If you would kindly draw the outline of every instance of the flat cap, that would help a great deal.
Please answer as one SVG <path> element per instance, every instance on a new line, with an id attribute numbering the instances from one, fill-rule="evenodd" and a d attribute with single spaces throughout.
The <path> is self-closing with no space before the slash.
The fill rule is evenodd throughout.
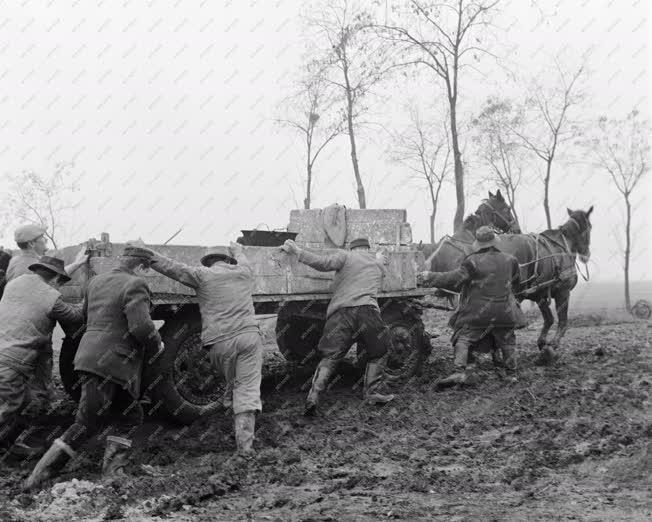
<path id="1" fill-rule="evenodd" d="M 40 226 L 33 224 L 27 224 L 19 227 L 15 230 L 14 234 L 14 238 L 17 243 L 24 243 L 35 240 L 46 233 L 46 229 Z"/>
<path id="2" fill-rule="evenodd" d="M 370 244 L 368 240 L 369 239 L 363 238 L 357 238 L 350 242 L 349 248 L 352 250 L 359 247 L 365 247 L 370 248 Z"/>
<path id="3" fill-rule="evenodd" d="M 237 265 L 237 260 L 233 256 L 231 251 L 229 247 L 223 246 L 217 246 L 213 247 L 210 247 L 206 249 L 205 253 L 200 260 L 201 264 L 205 266 L 210 267 L 213 262 L 217 260 L 221 260 L 233 265 Z"/>

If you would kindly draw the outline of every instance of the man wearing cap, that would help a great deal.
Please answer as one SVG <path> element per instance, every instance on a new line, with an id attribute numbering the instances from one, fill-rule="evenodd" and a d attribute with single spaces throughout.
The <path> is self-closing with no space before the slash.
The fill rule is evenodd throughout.
<path id="1" fill-rule="evenodd" d="M 420 283 L 425 283 L 429 286 L 445 289 L 461 288 L 458 308 L 450 318 L 449 324 L 453 329 L 452 341 L 455 357 L 454 362 L 455 372 L 437 384 L 442 387 L 458 384 L 466 384 L 469 380 L 469 355 L 474 351 L 501 350 L 504 366 L 511 381 L 516 382 L 515 329 L 526 327 L 526 321 L 512 290 L 518 286 L 520 280 L 519 265 L 516 258 L 499 250 L 499 240 L 489 227 L 483 226 L 477 230 L 472 253 L 465 258 L 458 269 L 446 272 L 421 272 L 418 277 Z"/>
<path id="2" fill-rule="evenodd" d="M 215 369 L 222 372 L 227 384 L 224 405 L 232 408 L 234 413 L 234 427 L 237 451 L 241 455 L 251 454 L 254 437 L 256 412 L 261 411 L 260 389 L 263 355 L 263 343 L 253 304 L 254 274 L 240 244 L 232 242 L 230 247 L 211 247 L 200 260 L 201 266 L 189 266 L 153 252 L 152 269 L 173 279 L 195 290 L 200 310 L 202 325 L 201 340 Z"/>
<path id="3" fill-rule="evenodd" d="M 57 321 L 67 333 L 72 333 L 82 325 L 83 321 L 82 307 L 65 304 L 57 287 L 71 279 L 64 269 L 64 264 L 61 259 L 45 256 L 28 266 L 30 272 L 17 277 L 7 284 L 3 297 L 0 301 L 0 445 L 10 447 L 14 442 L 12 450 L 26 456 L 30 456 L 38 452 L 40 448 L 28 446 L 26 442 L 15 442 L 22 429 L 20 414 L 31 400 L 31 391 L 28 386 L 28 380 L 34 375 L 40 354 L 51 345 L 51 335 Z"/>
<path id="4" fill-rule="evenodd" d="M 20 251 L 12 256 L 7 267 L 5 278 L 7 283 L 24 274 L 30 274 L 29 266 L 39 260 L 47 250 L 46 228 L 33 224 L 27 224 L 17 228 L 14 233 L 14 238 Z M 50 343 L 45 349 L 39 351 L 36 367 L 29 385 L 34 402 L 30 409 L 37 411 L 43 411 L 50 402 L 52 395 L 52 347 Z M 86 247 L 82 247 L 73 263 L 65 266 L 65 272 L 70 276 L 86 262 L 88 256 L 85 253 Z"/>
<path id="5" fill-rule="evenodd" d="M 82 385 L 81 395 L 74 423 L 56 440 L 37 464 L 24 486 L 28 490 L 36 487 L 57 473 L 72 458 L 83 443 L 114 421 L 113 414 L 120 415 L 125 434 L 107 437 L 102 473 L 106 478 L 121 473 L 127 462 L 131 441 L 130 437 L 142 421 L 143 412 L 139 404 L 142 368 L 146 351 L 157 352 L 163 349 L 160 336 L 150 316 L 151 296 L 146 281 L 136 273 L 149 267 L 151 251 L 131 245 L 125 247 L 117 267 L 90 280 L 83 306 L 86 319 L 86 330 L 82 337 L 74 360 L 75 370 L 80 373 Z"/>
<path id="6" fill-rule="evenodd" d="M 394 399 L 394 395 L 381 393 L 380 389 L 384 383 L 385 371 L 384 363 L 391 341 L 389 330 L 381 316 L 376 296 L 381 287 L 387 258 L 380 251 L 375 255 L 370 252 L 370 245 L 367 239 L 359 238 L 350 242 L 350 251 L 340 250 L 332 254 L 321 255 L 302 249 L 292 240 L 287 240 L 282 248 L 290 254 L 297 256 L 299 261 L 319 271 L 326 272 L 335 271 L 332 286 L 332 296 L 327 309 L 327 320 L 317 348 L 322 358 L 315 372 L 307 399 L 304 414 L 311 417 L 316 414 L 320 394 L 325 388 L 330 378 L 354 341 L 360 340 L 365 344 L 367 361 L 364 382 L 364 398 L 375 403 L 384 404 Z"/>

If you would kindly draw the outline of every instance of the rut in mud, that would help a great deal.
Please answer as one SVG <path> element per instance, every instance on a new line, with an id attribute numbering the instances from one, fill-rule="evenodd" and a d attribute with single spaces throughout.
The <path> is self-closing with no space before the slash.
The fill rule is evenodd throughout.
<path id="1" fill-rule="evenodd" d="M 185 428 L 148 423 L 125 480 L 104 484 L 98 479 L 102 445 L 95 444 L 57 480 L 58 484 L 35 495 L 21 495 L 17 486 L 30 470 L 30 464 L 4 463 L 0 483 L 3 501 L 1 520 L 277 520 L 478 519 L 536 519 L 573 517 L 577 519 L 645 519 L 652 515 L 648 477 L 652 470 L 650 393 L 652 384 L 652 359 L 648 323 L 613 323 L 576 316 L 565 339 L 563 359 L 551 367 L 536 366 L 536 324 L 518 334 L 520 353 L 520 383 L 507 386 L 494 371 L 488 356 L 480 360 L 481 383 L 471 388 L 435 392 L 431 383 L 452 368 L 446 330 L 433 343 L 434 351 L 423 373 L 398 390 L 399 398 L 382 409 L 362 404 L 359 374 L 350 369 L 333 383 L 325 399 L 326 418 L 314 421 L 300 417 L 310 371 L 295 369 L 290 374 L 274 352 L 268 359 L 271 372 L 264 382 L 264 412 L 259 419 L 256 444 L 259 451 L 253 460 L 231 459 L 234 444 L 231 420 L 217 415 Z M 57 421 L 69 421 L 74 406 L 64 399 L 57 409 Z M 431 330 L 442 323 L 431 316 Z"/>

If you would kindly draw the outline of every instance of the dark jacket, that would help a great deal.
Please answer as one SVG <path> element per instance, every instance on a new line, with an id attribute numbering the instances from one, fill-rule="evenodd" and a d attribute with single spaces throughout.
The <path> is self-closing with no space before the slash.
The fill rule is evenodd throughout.
<path id="1" fill-rule="evenodd" d="M 501 252 L 495 248 L 490 247 L 471 254 L 464 259 L 460 268 L 447 272 L 431 272 L 427 278 L 429 286 L 452 290 L 461 286 L 459 305 L 449 321 L 450 326 L 456 329 L 464 327 L 477 328 L 495 327 L 502 328 L 523 328 L 527 323 L 513 293 L 513 288 L 517 287 L 520 279 L 519 264 L 515 257 Z"/>
<path id="2" fill-rule="evenodd" d="M 160 336 L 150 316 L 151 298 L 150 291 L 145 281 L 128 270 L 117 268 L 111 271 L 94 277 L 88 285 L 84 306 L 87 318 L 87 325 L 74 361 L 76 370 L 91 373 L 110 380 L 122 386 L 135 398 L 140 398 L 141 374 L 145 350 L 157 351 L 161 341 Z"/>

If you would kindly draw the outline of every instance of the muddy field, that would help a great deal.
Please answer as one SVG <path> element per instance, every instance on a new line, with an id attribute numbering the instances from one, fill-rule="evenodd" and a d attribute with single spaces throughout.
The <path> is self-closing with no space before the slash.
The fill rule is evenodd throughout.
<path id="1" fill-rule="evenodd" d="M 127 479 L 103 484 L 98 476 L 102 446 L 95 444 L 50 487 L 35 495 L 21 494 L 18 485 L 29 472 L 30 464 L 3 462 L 0 478 L 0 521 L 144 520 L 306 520 L 651 520 L 652 414 L 650 399 L 652 384 L 652 355 L 648 323 L 595 316 L 575 316 L 567 335 L 562 359 L 552 367 L 536 366 L 536 322 L 519 333 L 520 383 L 504 385 L 487 359 L 480 362 L 481 383 L 474 387 L 436 392 L 431 383 L 451 369 L 451 353 L 441 317 L 430 313 L 427 327 L 442 336 L 433 340 L 433 355 L 421 375 L 399 390 L 400 398 L 383 409 L 363 404 L 357 375 L 345 374 L 333 384 L 325 400 L 326 418 L 309 422 L 300 417 L 309 371 L 298 368 L 289 373 L 276 352 L 270 351 L 268 365 L 275 370 L 264 380 L 264 411 L 259 420 L 256 456 L 249 460 L 231 458 L 234 444 L 230 417 L 216 416 L 186 428 L 147 424 Z M 75 405 L 62 398 L 56 407 L 54 425 L 69 423 Z"/>

